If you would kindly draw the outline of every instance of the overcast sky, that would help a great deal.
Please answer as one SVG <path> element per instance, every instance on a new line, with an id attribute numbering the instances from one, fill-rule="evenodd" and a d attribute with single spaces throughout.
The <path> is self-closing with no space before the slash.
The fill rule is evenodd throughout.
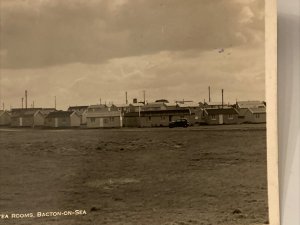
<path id="1" fill-rule="evenodd" d="M 34 99 L 36 107 L 54 107 L 54 96 L 57 96 L 57 106 L 63 109 L 71 105 L 81 105 L 98 104 L 100 97 L 103 102 L 125 103 L 125 91 L 127 91 L 129 100 L 135 97 L 141 99 L 144 89 L 148 101 L 164 98 L 172 102 L 179 99 L 199 101 L 208 100 L 208 85 L 212 87 L 212 101 L 221 101 L 221 88 L 225 89 L 225 102 L 233 102 L 237 100 L 265 100 L 264 65 L 264 0 L 62 0 L 0 0 L 1 24 L 0 57 L 1 61 L 0 86 L 0 103 L 5 102 L 6 107 L 20 107 L 25 88 L 29 93 L 29 105 Z"/>

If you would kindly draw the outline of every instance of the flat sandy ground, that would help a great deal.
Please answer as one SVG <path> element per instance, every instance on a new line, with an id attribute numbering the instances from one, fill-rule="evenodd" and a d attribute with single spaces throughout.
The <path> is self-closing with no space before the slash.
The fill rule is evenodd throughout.
<path id="1" fill-rule="evenodd" d="M 42 130 L 20 129 L 0 129 L 0 214 L 23 213 L 50 212 L 73 210 L 86 210 L 88 215 L 0 220 L 0 224 L 57 225 L 115 224 L 160 225 L 191 225 L 195 224 L 212 225 L 248 225 L 268 223 L 266 163 L 266 131 L 263 125 L 246 125 L 244 126 L 223 126 L 182 128 L 122 129 L 92 130 Z"/>

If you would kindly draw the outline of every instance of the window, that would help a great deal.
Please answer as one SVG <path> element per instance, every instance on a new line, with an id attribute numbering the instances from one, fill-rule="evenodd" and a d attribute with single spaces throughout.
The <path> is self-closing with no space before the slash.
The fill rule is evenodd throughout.
<path id="1" fill-rule="evenodd" d="M 114 122 L 114 117 L 110 117 L 110 122 Z"/>
<path id="2" fill-rule="evenodd" d="M 233 115 L 232 114 L 228 114 L 228 119 L 233 119 Z"/>
<path id="3" fill-rule="evenodd" d="M 151 121 L 151 116 L 150 117 L 149 115 L 148 120 Z"/>
<path id="4" fill-rule="evenodd" d="M 165 116 L 161 116 L 161 120 L 166 120 L 166 117 Z"/>
<path id="5" fill-rule="evenodd" d="M 95 118 L 90 118 L 91 123 L 95 123 Z"/>
<path id="6" fill-rule="evenodd" d="M 216 120 L 216 115 L 211 115 L 211 120 Z"/>
<path id="7" fill-rule="evenodd" d="M 259 114 L 255 114 L 256 119 L 257 118 L 260 118 L 260 115 Z"/>
<path id="8" fill-rule="evenodd" d="M 108 123 L 108 119 L 104 119 L 104 123 L 107 124 Z"/>

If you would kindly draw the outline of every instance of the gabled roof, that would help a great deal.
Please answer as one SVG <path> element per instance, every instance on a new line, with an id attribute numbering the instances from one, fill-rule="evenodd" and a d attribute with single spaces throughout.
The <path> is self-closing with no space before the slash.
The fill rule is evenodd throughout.
<path id="1" fill-rule="evenodd" d="M 145 105 L 142 103 L 131 103 L 130 106 L 137 107 L 143 107 Z"/>
<path id="2" fill-rule="evenodd" d="M 242 108 L 237 110 L 239 111 L 238 112 L 240 116 L 245 116 L 246 114 L 249 110 L 249 109 Z"/>
<path id="3" fill-rule="evenodd" d="M 92 105 L 88 106 L 88 109 L 102 109 L 107 107 L 107 106 L 103 104 L 99 105 L 101 104 L 97 105 Z"/>
<path id="4" fill-rule="evenodd" d="M 265 106 L 263 102 L 261 101 L 238 101 L 237 104 L 238 108 L 257 108 L 262 107 L 260 108 L 265 108 Z"/>
<path id="5" fill-rule="evenodd" d="M 236 110 L 233 108 L 210 108 L 212 109 L 207 109 L 203 110 L 207 113 L 205 114 L 211 115 L 228 114 L 238 114 L 237 110 Z"/>
<path id="6" fill-rule="evenodd" d="M 249 110 L 251 113 L 260 114 L 265 114 L 266 112 L 266 108 L 249 108 Z"/>
<path id="7" fill-rule="evenodd" d="M 44 108 L 40 110 L 39 111 L 45 116 L 47 115 L 51 112 L 53 112 L 57 110 L 54 108 Z"/>
<path id="8" fill-rule="evenodd" d="M 147 103 L 147 104 L 143 106 L 145 107 L 158 107 L 165 106 L 167 105 L 163 102 L 152 102 L 151 103 Z"/>
<path id="9" fill-rule="evenodd" d="M 87 118 L 97 118 L 101 117 L 99 118 L 104 117 L 117 117 L 115 116 L 119 117 L 121 116 L 121 112 L 117 110 L 113 111 L 107 111 L 93 112 L 91 113 L 89 112 L 86 114 Z"/>
<path id="10" fill-rule="evenodd" d="M 32 117 L 36 115 L 34 114 L 41 113 L 40 110 L 32 111 L 33 110 L 25 111 L 24 110 L 22 111 L 13 112 L 11 116 L 12 118 L 25 117 Z"/>
<path id="11" fill-rule="evenodd" d="M 70 106 L 68 109 L 68 111 L 72 111 L 83 110 L 87 109 L 89 106 Z"/>
<path id="12" fill-rule="evenodd" d="M 178 104 L 176 103 L 166 103 L 164 104 L 168 107 L 178 107 Z"/>
<path id="13" fill-rule="evenodd" d="M 69 116 L 75 112 L 72 111 L 54 111 L 56 112 L 51 112 L 45 117 L 48 118 L 62 118 L 71 117 Z"/>
<path id="14" fill-rule="evenodd" d="M 199 103 L 193 102 L 187 102 L 185 103 L 178 103 L 178 106 L 182 108 L 190 108 L 199 107 L 200 106 Z"/>
<path id="15" fill-rule="evenodd" d="M 130 107 L 130 104 L 116 104 L 115 106 L 118 108 L 125 108 Z"/>
<path id="16" fill-rule="evenodd" d="M 204 104 L 206 105 L 213 106 L 222 106 L 222 102 L 205 102 Z M 225 105 L 224 102 L 223 104 Z"/>
<path id="17" fill-rule="evenodd" d="M 9 115 L 10 116 L 9 112 L 8 111 L 0 110 L 0 116 L 4 115 L 5 114 Z"/>

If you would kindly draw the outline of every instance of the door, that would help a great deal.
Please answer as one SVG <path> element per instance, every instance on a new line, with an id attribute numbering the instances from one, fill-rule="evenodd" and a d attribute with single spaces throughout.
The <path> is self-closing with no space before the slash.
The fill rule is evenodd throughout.
<path id="1" fill-rule="evenodd" d="M 104 127 L 103 120 L 103 118 L 100 118 L 100 127 Z"/>
<path id="2" fill-rule="evenodd" d="M 223 122 L 223 115 L 221 113 L 219 116 L 219 124 L 223 124 L 224 120 Z"/>

